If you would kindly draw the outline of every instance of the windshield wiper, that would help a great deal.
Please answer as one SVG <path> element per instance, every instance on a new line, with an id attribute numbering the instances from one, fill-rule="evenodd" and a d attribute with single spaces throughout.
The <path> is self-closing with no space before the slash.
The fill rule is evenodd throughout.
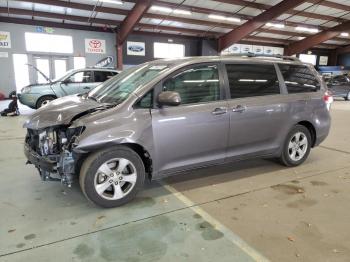
<path id="1" fill-rule="evenodd" d="M 99 101 L 96 97 L 90 96 L 87 95 L 86 98 L 93 100 L 99 103 Z"/>

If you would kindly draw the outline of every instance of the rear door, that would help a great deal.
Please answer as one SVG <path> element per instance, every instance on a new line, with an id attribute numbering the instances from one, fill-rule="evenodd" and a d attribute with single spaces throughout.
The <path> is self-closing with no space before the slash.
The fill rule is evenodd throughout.
<path id="1" fill-rule="evenodd" d="M 181 69 L 164 80 L 159 86 L 158 91 L 174 91 L 179 93 L 182 101 L 179 106 L 164 106 L 160 108 L 155 107 L 152 111 L 152 123 L 154 144 L 155 148 L 154 169 L 157 173 L 164 174 L 195 167 L 224 162 L 227 145 L 229 128 L 229 115 L 227 109 L 227 101 L 224 100 L 225 94 L 223 89 L 222 72 L 220 69 L 220 64 L 212 63 L 205 63 L 207 64 L 194 65 Z"/>
<path id="2" fill-rule="evenodd" d="M 246 63 L 226 63 L 227 82 L 229 87 L 230 94 L 229 105 L 230 125 L 229 142 L 227 153 L 228 160 L 249 157 L 257 155 L 267 155 L 277 151 L 280 145 L 279 139 L 279 135 L 286 123 L 286 104 L 281 102 L 281 98 L 286 91 L 280 88 L 281 76 L 277 73 L 275 64 L 270 63 L 266 64 L 262 63 L 256 63 L 252 64 Z"/>

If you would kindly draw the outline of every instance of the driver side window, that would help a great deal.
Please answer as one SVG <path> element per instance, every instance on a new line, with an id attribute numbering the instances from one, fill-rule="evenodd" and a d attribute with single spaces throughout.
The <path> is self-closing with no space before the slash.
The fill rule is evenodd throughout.
<path id="1" fill-rule="evenodd" d="M 218 68 L 217 65 L 209 64 L 211 65 L 204 65 L 198 66 L 191 68 L 186 69 L 176 74 L 172 77 L 166 80 L 163 85 L 163 91 L 171 91 L 178 92 L 181 98 L 181 104 L 186 104 L 201 103 L 213 101 L 220 100 L 220 88 Z"/>
<path id="2" fill-rule="evenodd" d="M 81 71 L 76 73 L 75 73 L 69 77 L 69 81 L 67 82 L 74 83 L 89 83 L 93 82 L 92 79 L 92 72 L 90 71 Z"/>

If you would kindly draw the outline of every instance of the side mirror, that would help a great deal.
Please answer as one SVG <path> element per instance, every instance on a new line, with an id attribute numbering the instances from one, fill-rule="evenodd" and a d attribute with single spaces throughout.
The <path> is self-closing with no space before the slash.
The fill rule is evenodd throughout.
<path id="1" fill-rule="evenodd" d="M 168 91 L 162 91 L 158 96 L 157 100 L 159 104 L 159 105 L 164 106 L 162 105 L 173 106 L 177 106 L 181 104 L 181 98 L 178 92 Z"/>

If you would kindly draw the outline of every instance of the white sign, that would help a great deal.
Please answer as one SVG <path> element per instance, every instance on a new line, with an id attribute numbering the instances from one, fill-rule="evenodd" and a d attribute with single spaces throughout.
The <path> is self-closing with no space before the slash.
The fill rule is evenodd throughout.
<path id="1" fill-rule="evenodd" d="M 241 44 L 241 53 L 251 53 L 253 49 L 252 45 Z"/>
<path id="2" fill-rule="evenodd" d="M 264 46 L 264 51 L 263 51 L 265 55 L 273 55 L 273 47 Z"/>
<path id="3" fill-rule="evenodd" d="M 235 44 L 230 47 L 229 48 L 229 53 L 235 53 L 233 54 L 240 53 L 241 53 L 241 45 L 239 44 Z"/>
<path id="4" fill-rule="evenodd" d="M 256 54 L 263 54 L 264 48 L 263 46 L 257 46 L 253 45 L 253 53 Z"/>
<path id="5" fill-rule="evenodd" d="M 328 64 L 328 56 L 320 56 L 319 61 L 319 65 L 322 66 L 327 66 Z"/>
<path id="6" fill-rule="evenodd" d="M 134 42 L 128 41 L 127 44 L 127 55 L 138 56 L 145 56 L 145 43 L 143 42 Z"/>
<path id="7" fill-rule="evenodd" d="M 88 53 L 92 53 L 105 54 L 106 52 L 106 45 L 105 40 L 97 39 L 85 39 L 85 52 Z"/>
<path id="8" fill-rule="evenodd" d="M 0 58 L 8 58 L 8 52 L 0 52 Z"/>
<path id="9" fill-rule="evenodd" d="M 276 47 L 274 47 L 273 50 L 273 54 L 276 55 L 281 55 L 281 57 L 284 53 L 284 48 Z"/>
<path id="10" fill-rule="evenodd" d="M 11 48 L 11 43 L 10 32 L 8 32 L 0 31 L 0 48 Z"/>

